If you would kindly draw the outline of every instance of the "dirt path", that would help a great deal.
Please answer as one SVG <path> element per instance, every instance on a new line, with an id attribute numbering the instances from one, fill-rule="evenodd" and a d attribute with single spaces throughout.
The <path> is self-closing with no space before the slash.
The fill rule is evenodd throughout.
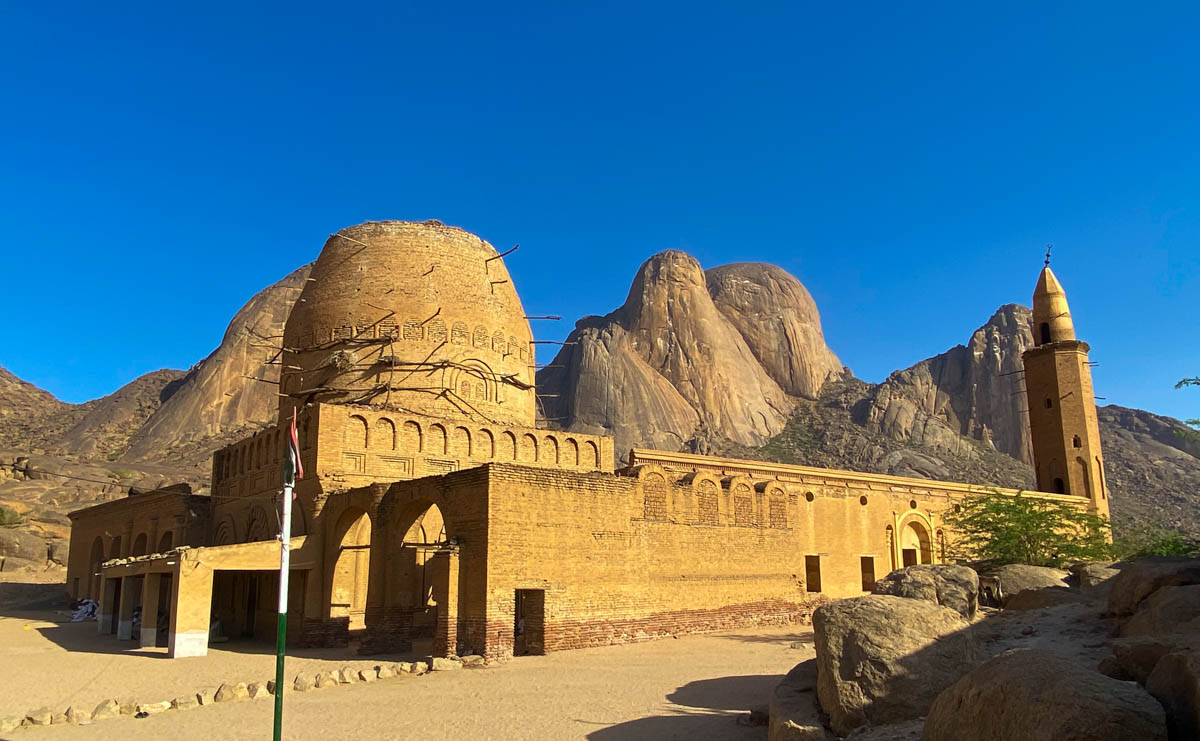
<path id="1" fill-rule="evenodd" d="M 765 728 L 738 725 L 737 717 L 765 703 L 780 676 L 800 661 L 812 656 L 811 634 L 801 627 L 717 634 L 519 658 L 497 667 L 459 671 L 287 694 L 287 739 L 371 738 L 588 739 L 595 741 L 653 739 L 765 739 Z M 46 619 L 47 613 L 8 613 L 0 619 L 0 663 L 10 681 L 0 692 L 0 714 L 24 712 L 44 704 L 60 712 L 73 702 L 89 711 L 102 699 L 127 697 L 146 702 L 164 700 L 226 681 L 264 681 L 274 673 L 270 647 L 223 646 L 204 658 L 168 660 L 161 650 L 121 650 L 130 644 L 95 634 L 95 623 L 59 624 Z M 21 729 L 11 736 L 22 740 L 107 737 L 193 739 L 270 738 L 272 704 L 268 699 L 168 712 L 145 719 L 124 718 L 97 722 L 89 726 Z M 349 665 L 374 667 L 381 659 L 365 660 L 335 650 L 288 658 L 288 674 Z"/>

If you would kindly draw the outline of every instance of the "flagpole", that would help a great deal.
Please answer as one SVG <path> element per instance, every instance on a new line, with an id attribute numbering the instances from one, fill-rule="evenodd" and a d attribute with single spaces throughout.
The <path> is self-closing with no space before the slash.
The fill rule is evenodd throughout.
<path id="1" fill-rule="evenodd" d="M 293 408 L 283 474 L 281 525 L 279 538 L 281 547 L 280 556 L 279 592 L 277 627 L 273 741 L 281 741 L 285 662 L 285 654 L 290 564 L 290 542 L 293 490 L 295 478 L 303 475 L 296 424 L 296 412 Z"/>
<path id="2" fill-rule="evenodd" d="M 274 728 L 273 737 L 274 741 L 281 741 L 285 662 L 285 649 L 288 603 L 288 584 L 290 557 L 290 539 L 293 486 L 288 483 L 283 486 L 282 521 L 280 540 L 281 544 L 279 588 L 274 705 Z"/>

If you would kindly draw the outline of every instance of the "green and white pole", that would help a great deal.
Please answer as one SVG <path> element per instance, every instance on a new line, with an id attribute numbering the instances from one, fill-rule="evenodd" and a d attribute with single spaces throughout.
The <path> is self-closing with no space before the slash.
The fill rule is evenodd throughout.
<path id="1" fill-rule="evenodd" d="M 288 604 L 288 589 L 290 565 L 290 527 L 293 493 L 293 482 L 290 475 L 285 475 L 285 482 L 283 488 L 280 541 L 281 545 L 276 657 L 275 691 L 274 696 L 274 724 L 273 737 L 274 741 L 281 741 L 285 661 L 285 648 Z"/>

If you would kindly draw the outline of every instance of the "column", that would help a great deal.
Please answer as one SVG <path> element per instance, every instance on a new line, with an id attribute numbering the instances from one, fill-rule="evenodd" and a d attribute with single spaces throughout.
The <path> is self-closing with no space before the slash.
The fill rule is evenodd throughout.
<path id="1" fill-rule="evenodd" d="M 129 640 L 133 638 L 132 618 L 135 610 L 141 602 L 142 581 L 144 577 L 136 576 L 123 577 L 120 593 L 117 636 L 119 640 Z"/>
<path id="2" fill-rule="evenodd" d="M 431 654 L 435 656 L 449 657 L 457 654 L 458 594 L 459 568 L 459 554 L 457 550 L 445 550 L 438 553 L 436 557 L 438 564 L 438 576 L 434 588 L 434 598 L 438 606 Z"/>
<path id="3" fill-rule="evenodd" d="M 141 600 L 142 609 L 141 620 L 141 626 L 139 638 L 141 647 L 156 647 L 159 629 L 158 622 L 158 608 L 163 575 L 158 573 L 152 573 L 144 576 Z"/>
<path id="4" fill-rule="evenodd" d="M 98 633 L 104 634 L 112 632 L 114 621 L 118 607 L 117 603 L 119 579 L 104 578 L 100 576 L 100 593 L 98 597 Z"/>
<path id="5" fill-rule="evenodd" d="M 181 560 L 172 579 L 171 621 L 169 637 L 168 656 L 174 658 L 207 655 L 212 596 L 213 571 L 199 564 Z"/>

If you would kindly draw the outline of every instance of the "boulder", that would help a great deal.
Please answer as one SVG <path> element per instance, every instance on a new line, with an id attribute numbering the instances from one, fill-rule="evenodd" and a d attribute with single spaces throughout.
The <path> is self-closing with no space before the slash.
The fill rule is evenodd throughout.
<path id="1" fill-rule="evenodd" d="M 195 695 L 186 695 L 175 698 L 171 702 L 172 709 L 180 710 L 196 708 L 200 706 L 200 703 Z"/>
<path id="2" fill-rule="evenodd" d="M 463 667 L 483 667 L 485 664 L 485 659 L 483 656 L 476 654 L 473 654 L 460 657 Z"/>
<path id="3" fill-rule="evenodd" d="M 425 662 L 414 662 L 411 666 L 410 672 L 415 675 L 422 675 L 426 673 L 430 670 L 429 664 Z"/>
<path id="4" fill-rule="evenodd" d="M 1120 573 L 1120 569 L 1113 567 L 1114 562 L 1090 562 L 1072 565 L 1069 570 L 1078 588 L 1085 590 L 1091 589 L 1106 582 Z"/>
<path id="5" fill-rule="evenodd" d="M 1160 588 L 1168 586 L 1183 586 L 1200 584 L 1200 558 L 1155 557 L 1138 560 L 1129 564 L 1111 580 L 1112 587 L 1109 595 L 1108 612 L 1119 617 L 1135 613 L 1142 601 Z"/>
<path id="6" fill-rule="evenodd" d="M 92 717 L 88 712 L 72 706 L 66 710 L 65 714 L 67 723 L 74 725 L 89 723 Z"/>
<path id="7" fill-rule="evenodd" d="M 14 528 L 0 528 L 0 557 L 19 559 L 44 566 L 47 559 L 47 547 L 44 541 L 40 538 L 27 531 Z"/>
<path id="8" fill-rule="evenodd" d="M 454 659 L 438 657 L 432 657 L 430 671 L 445 671 L 456 670 L 462 668 L 462 663 Z"/>
<path id="9" fill-rule="evenodd" d="M 1200 636 L 1168 636 L 1162 637 L 1140 636 L 1114 639 L 1110 644 L 1113 659 L 1120 672 L 1131 680 L 1144 685 L 1159 660 L 1170 653 L 1191 649 L 1194 641 L 1196 647 L 1200 649 Z"/>
<path id="10" fill-rule="evenodd" d="M 43 707 L 27 713 L 24 720 L 26 725 L 42 726 L 51 724 L 53 716 L 53 711 L 47 707 Z"/>
<path id="11" fill-rule="evenodd" d="M 1166 719 L 1161 706 L 1144 690 L 1132 682 L 1121 682 L 1081 666 L 1056 653 L 1038 649 L 1009 651 L 973 670 L 937 697 L 926 718 L 922 741 L 994 741 L 999 738 L 1026 741 L 1081 741 L 1100 738 L 1106 741 L 1167 741 Z"/>
<path id="12" fill-rule="evenodd" d="M 15 729 L 21 726 L 23 718 L 16 716 L 0 716 L 0 733 L 6 733 Z"/>
<path id="13" fill-rule="evenodd" d="M 54 725 L 63 725 L 67 724 L 67 718 L 65 712 L 60 713 L 55 713 L 52 717 L 51 723 Z"/>
<path id="14" fill-rule="evenodd" d="M 1121 636 L 1156 636 L 1183 633 L 1200 632 L 1200 585 L 1168 586 L 1160 588 L 1143 600 L 1138 610 L 1121 628 Z"/>
<path id="15" fill-rule="evenodd" d="M 1165 708 L 1170 741 L 1194 740 L 1200 737 L 1200 653 L 1181 651 L 1168 654 L 1158 661 L 1145 683 L 1145 688 Z"/>
<path id="16" fill-rule="evenodd" d="M 118 717 L 121 713 L 120 704 L 114 699 L 105 700 L 98 704 L 92 712 L 92 720 L 100 720 Z"/>
<path id="17" fill-rule="evenodd" d="M 296 675 L 293 685 L 294 691 L 301 692 L 309 691 L 314 688 L 313 678 L 309 675 L 304 674 Z"/>
<path id="18" fill-rule="evenodd" d="M 414 672 L 414 662 L 398 662 L 393 665 L 393 670 L 398 674 L 406 674 Z"/>
<path id="19" fill-rule="evenodd" d="M 347 666 L 345 666 L 336 672 L 336 677 L 339 683 L 344 684 L 350 684 L 358 681 L 358 671 Z"/>
<path id="20" fill-rule="evenodd" d="M 226 683 L 221 685 L 215 694 L 214 698 L 216 702 L 228 702 L 246 700 L 250 697 L 246 683 L 242 683 L 230 684 Z"/>
<path id="21" fill-rule="evenodd" d="M 136 709 L 136 715 L 152 715 L 164 712 L 170 709 L 172 705 L 171 701 L 159 701 L 161 702 L 143 703 L 137 704 Z"/>
<path id="22" fill-rule="evenodd" d="M 880 725 L 910 720 L 923 716 L 936 696 L 972 667 L 975 657 L 975 643 L 966 630 L 969 624 L 957 611 L 930 602 L 887 595 L 875 595 L 843 600 L 817 608 L 813 617 L 818 673 L 818 695 L 821 707 L 829 716 L 833 731 L 843 735 L 863 724 Z"/>
<path id="23" fill-rule="evenodd" d="M 1021 591 L 1007 599 L 1004 606 L 1006 610 L 1026 610 L 1039 609 L 1067 604 L 1077 604 L 1085 599 L 1077 590 L 1057 586 L 1038 589 L 1029 589 Z"/>
<path id="24" fill-rule="evenodd" d="M 999 586 L 1001 604 L 1007 606 L 1008 600 L 1022 591 L 1055 587 L 1068 587 L 1067 579 L 1069 572 L 1057 569 L 1021 564 L 1007 564 L 988 571 L 987 575 L 994 578 Z"/>
<path id="25" fill-rule="evenodd" d="M 138 702 L 131 698 L 124 698 L 119 701 L 120 711 L 121 715 L 134 715 L 137 711 Z"/>
<path id="26" fill-rule="evenodd" d="M 324 688 L 338 685 L 337 672 L 323 672 L 317 674 L 315 678 L 314 685 L 317 688 Z"/>
<path id="27" fill-rule="evenodd" d="M 915 565 L 893 571 L 875 584 L 872 593 L 927 600 L 953 609 L 968 619 L 974 618 L 978 605 L 979 583 L 978 573 L 968 567 L 948 564 L 933 565 Z"/>
<path id="28" fill-rule="evenodd" d="M 210 688 L 207 688 L 196 693 L 196 697 L 197 703 L 201 706 L 211 705 L 215 701 L 214 696 L 214 690 Z"/>
<path id="29" fill-rule="evenodd" d="M 358 670 L 358 681 L 365 682 L 373 682 L 378 678 L 375 670 L 371 669 Z"/>
<path id="30" fill-rule="evenodd" d="M 771 698 L 768 708 L 768 741 L 834 741 L 835 737 L 823 725 L 816 694 L 818 672 L 816 659 L 810 659 L 795 666 L 777 686 Z"/>
<path id="31" fill-rule="evenodd" d="M 269 692 L 265 683 L 255 682 L 247 685 L 247 694 L 250 699 L 256 699 L 268 697 L 271 693 Z"/>
<path id="32" fill-rule="evenodd" d="M 386 679 L 395 677 L 397 674 L 395 670 L 391 666 L 384 664 L 386 665 L 380 665 L 376 670 L 376 675 L 378 679 Z"/>

